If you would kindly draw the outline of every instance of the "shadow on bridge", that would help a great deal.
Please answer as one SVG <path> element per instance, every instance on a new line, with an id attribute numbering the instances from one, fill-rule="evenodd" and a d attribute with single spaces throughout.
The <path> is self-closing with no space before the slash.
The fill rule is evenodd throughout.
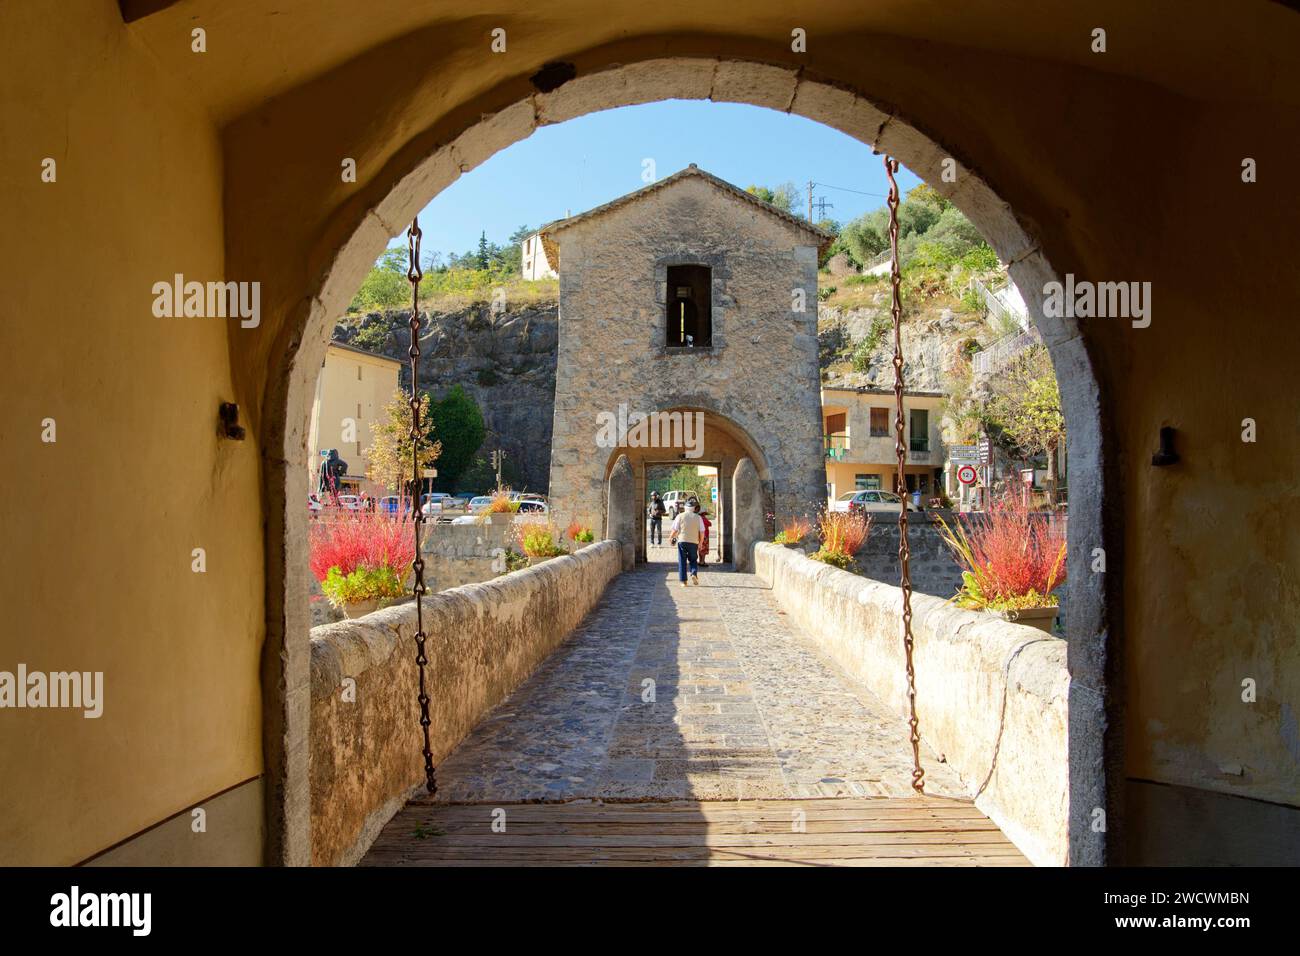
<path id="1" fill-rule="evenodd" d="M 652 548 L 650 562 L 620 576 L 566 644 L 473 731 L 439 769 L 439 794 L 414 801 L 388 824 L 362 865 L 1022 865 L 1025 859 L 962 794 L 958 780 L 932 759 L 932 796 L 915 797 L 908 787 L 910 760 L 904 725 L 794 632 L 757 577 L 713 564 L 702 570 L 699 586 L 680 587 L 670 549 Z"/>

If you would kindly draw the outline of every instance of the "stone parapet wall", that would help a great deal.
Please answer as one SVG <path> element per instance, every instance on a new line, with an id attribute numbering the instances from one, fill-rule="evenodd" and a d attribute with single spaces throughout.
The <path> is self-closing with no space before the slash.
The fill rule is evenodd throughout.
<path id="1" fill-rule="evenodd" d="M 948 600 L 962 583 L 960 568 L 942 539 L 942 529 L 938 523 L 918 514 L 909 514 L 908 540 L 910 552 L 909 564 L 914 590 Z M 897 514 L 874 514 L 869 538 L 855 556 L 863 575 L 887 583 L 898 583 L 900 575 L 898 556 L 899 532 Z M 953 519 L 945 511 L 945 519 L 952 525 Z"/>
<path id="2" fill-rule="evenodd" d="M 360 858 L 385 823 L 423 784 L 415 651 L 416 613 L 409 602 L 358 619 L 313 628 L 311 639 L 311 704 L 310 760 L 312 864 L 349 866 Z M 484 582 L 429 595 L 423 601 L 429 663 L 426 672 L 430 697 L 431 745 L 435 763 L 446 757 L 489 709 L 502 701 L 571 633 L 621 569 L 621 548 L 616 542 L 604 541 L 556 559 Z"/>
<path id="3" fill-rule="evenodd" d="M 979 808 L 997 823 L 1030 860 L 1039 865 L 1064 865 L 1067 860 L 1069 823 L 1066 643 L 1034 629 L 954 606 L 917 592 L 912 599 L 918 720 L 922 737 L 962 778 Z M 764 542 L 754 548 L 757 574 L 772 587 L 775 599 L 801 629 L 850 674 L 900 714 L 907 714 L 905 661 L 901 636 L 902 590 L 816 562 L 795 550 Z"/>

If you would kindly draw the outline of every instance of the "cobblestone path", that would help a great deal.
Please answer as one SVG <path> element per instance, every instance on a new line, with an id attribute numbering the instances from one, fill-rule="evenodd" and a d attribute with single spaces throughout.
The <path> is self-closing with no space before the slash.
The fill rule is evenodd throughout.
<path id="1" fill-rule="evenodd" d="M 571 638 L 512 696 L 488 715 L 438 770 L 439 802 L 566 800 L 711 800 L 910 796 L 911 755 L 906 724 L 823 655 L 789 622 L 756 576 L 709 568 L 700 575 L 700 587 L 680 588 L 674 567 L 652 564 L 619 576 Z M 923 749 L 928 794 L 936 796 L 965 796 L 953 773 Z"/>

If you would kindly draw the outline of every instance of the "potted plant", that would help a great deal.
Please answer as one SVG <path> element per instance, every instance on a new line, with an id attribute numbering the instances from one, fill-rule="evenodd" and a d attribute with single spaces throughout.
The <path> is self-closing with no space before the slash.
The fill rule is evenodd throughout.
<path id="1" fill-rule="evenodd" d="M 795 518 L 786 522 L 781 531 L 777 533 L 774 539 L 774 543 L 781 544 L 791 549 L 804 550 L 804 540 L 808 535 L 812 527 L 811 522 L 804 518 Z"/>
<path id="2" fill-rule="evenodd" d="M 377 609 L 382 602 L 406 596 L 405 583 L 415 556 L 412 523 L 409 515 L 392 516 L 379 512 L 331 512 L 311 525 L 309 564 L 325 596 L 350 619 L 362 616 Z"/>
<path id="3" fill-rule="evenodd" d="M 520 528 L 517 536 L 522 553 L 527 557 L 528 563 L 531 566 L 554 557 L 569 554 L 568 550 L 559 545 L 555 539 L 555 529 L 549 524 L 531 523 Z"/>
<path id="4" fill-rule="evenodd" d="M 577 545 L 584 545 L 594 542 L 594 531 L 589 527 L 584 525 L 577 521 L 572 521 L 566 529 L 566 536 Z"/>
<path id="5" fill-rule="evenodd" d="M 958 516 L 953 527 L 939 518 L 943 539 L 962 569 L 962 584 L 951 600 L 959 606 L 990 613 L 1052 634 L 1059 611 L 1059 598 L 1055 592 L 1066 578 L 1066 543 L 1064 527 L 1057 519 L 1033 515 L 1023 497 L 1012 492 L 994 498 L 987 513 Z"/>
<path id="6" fill-rule="evenodd" d="M 821 540 L 821 547 L 809 557 L 813 559 L 852 572 L 857 569 L 856 554 L 869 538 L 872 519 L 863 511 L 836 512 L 824 511 L 819 514 L 818 524 Z"/>
<path id="7" fill-rule="evenodd" d="M 488 506 L 478 519 L 481 524 L 494 524 L 495 516 L 501 515 L 506 522 L 511 521 L 514 515 L 519 509 L 520 501 L 512 501 L 507 491 L 499 491 L 494 493 Z"/>

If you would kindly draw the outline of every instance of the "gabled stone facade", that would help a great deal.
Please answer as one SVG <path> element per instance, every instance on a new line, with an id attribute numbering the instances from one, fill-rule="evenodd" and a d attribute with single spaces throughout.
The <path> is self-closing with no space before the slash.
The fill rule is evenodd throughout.
<path id="1" fill-rule="evenodd" d="M 560 272 L 560 319 L 550 491 L 553 511 L 559 520 L 603 516 L 605 479 L 618 453 L 628 453 L 643 492 L 646 462 L 713 463 L 720 465 L 721 514 L 727 534 L 730 478 L 740 457 L 753 458 L 777 521 L 794 514 L 814 513 L 825 498 L 816 328 L 818 254 L 831 239 L 825 233 L 692 166 L 674 175 L 584 214 L 542 227 L 548 257 Z M 621 406 L 634 415 L 684 410 L 704 412 L 704 444 L 699 457 L 682 459 L 686 446 L 637 447 L 631 438 L 615 448 L 601 432 L 601 422 L 619 414 Z M 676 346 L 668 313 L 686 287 L 668 279 L 676 266 L 707 266 L 708 274 L 694 286 L 697 309 L 711 318 L 711 335 L 697 336 L 708 345 Z"/>

